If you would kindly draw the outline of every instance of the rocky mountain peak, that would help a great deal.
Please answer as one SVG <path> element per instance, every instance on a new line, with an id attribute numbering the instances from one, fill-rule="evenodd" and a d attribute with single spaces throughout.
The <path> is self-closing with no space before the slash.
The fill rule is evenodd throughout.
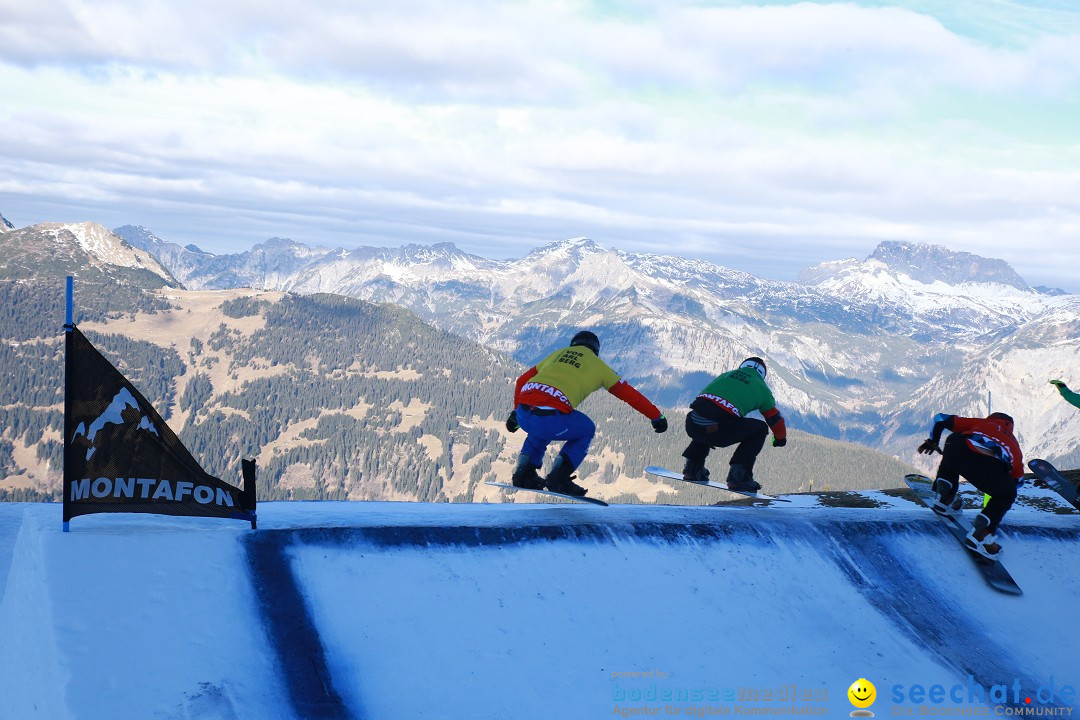
<path id="1" fill-rule="evenodd" d="M 289 238 L 283 238 L 275 236 L 268 239 L 262 243 L 256 244 L 252 249 L 257 250 L 278 251 L 285 250 L 292 250 L 300 248 L 307 248 L 307 246 Z"/>
<path id="2" fill-rule="evenodd" d="M 0 215 L 0 232 L 5 232 L 5 231 L 14 229 L 14 225 L 7 220 L 1 213 Z"/>
<path id="3" fill-rule="evenodd" d="M 329 248 L 317 246 L 311 246 L 288 238 L 272 237 L 264 242 L 255 245 L 248 255 L 264 257 L 266 262 L 273 264 L 304 262 L 324 257 L 332 252 Z"/>
<path id="4" fill-rule="evenodd" d="M 132 225 L 126 225 L 113 229 L 113 233 L 134 247 L 146 250 L 157 255 L 164 243 L 164 241 L 144 226 Z"/>
<path id="5" fill-rule="evenodd" d="M 578 237 L 547 244 L 536 249 L 529 253 L 525 259 L 552 258 L 565 257 L 579 261 L 588 255 L 605 252 L 602 248 L 589 238 L 583 237 Z"/>
<path id="6" fill-rule="evenodd" d="M 4 256 L 18 265 L 39 269 L 48 268 L 57 273 L 70 273 L 85 264 L 101 269 L 122 268 L 149 272 L 159 277 L 167 285 L 175 284 L 175 278 L 150 252 L 134 247 L 102 225 L 91 222 L 76 223 L 43 223 L 16 230 L 9 230 L 4 233 Z"/>
<path id="7" fill-rule="evenodd" d="M 837 276 L 858 268 L 862 263 L 855 258 L 848 258 L 843 260 L 827 261 L 801 271 L 796 279 L 797 284 L 810 285 L 816 285 Z"/>
<path id="8" fill-rule="evenodd" d="M 406 262 L 426 264 L 441 262 L 448 262 L 455 258 L 461 258 L 467 256 L 451 242 L 443 242 L 431 245 L 411 244 L 403 246 L 400 250 L 402 260 Z"/>
<path id="9" fill-rule="evenodd" d="M 1006 285 L 1025 290 L 1030 289 L 1028 285 L 1005 260 L 986 258 L 966 252 L 953 251 L 939 245 L 892 241 L 887 241 L 879 244 L 868 259 L 881 262 L 894 272 L 905 274 L 918 281 L 927 284 L 940 281 L 950 285 L 958 285 L 964 283 L 992 283 Z"/>

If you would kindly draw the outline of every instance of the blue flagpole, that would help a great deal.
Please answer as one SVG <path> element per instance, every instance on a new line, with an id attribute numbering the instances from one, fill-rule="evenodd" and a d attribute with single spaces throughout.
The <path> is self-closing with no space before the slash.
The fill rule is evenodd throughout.
<path id="1" fill-rule="evenodd" d="M 65 337 L 69 336 L 73 328 L 73 276 L 68 275 L 66 279 L 66 308 Z M 65 448 L 64 456 L 66 464 L 67 451 L 66 445 L 68 440 L 67 436 L 66 421 L 65 424 L 65 436 L 64 440 Z M 63 532 L 69 532 L 69 521 L 63 520 Z M 66 365 L 66 372 L 70 372 L 70 358 L 68 358 Z M 67 352 L 70 352 L 70 343 L 66 343 Z M 62 494 L 64 491 L 64 483 L 62 483 Z M 66 393 L 66 382 L 65 384 L 65 395 Z M 65 402 L 65 412 L 66 410 L 66 400 Z"/>
<path id="2" fill-rule="evenodd" d="M 73 322 L 73 276 L 67 276 L 66 281 L 66 320 L 65 331 L 70 333 Z"/>

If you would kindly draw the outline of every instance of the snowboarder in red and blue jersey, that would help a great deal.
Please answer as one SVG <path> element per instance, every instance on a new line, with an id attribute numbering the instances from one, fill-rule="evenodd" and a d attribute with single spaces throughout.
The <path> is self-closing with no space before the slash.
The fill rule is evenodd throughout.
<path id="1" fill-rule="evenodd" d="M 729 462 L 729 470 L 726 481 L 729 488 L 754 493 L 762 487 L 753 477 L 753 467 L 771 428 L 774 447 L 784 447 L 786 443 L 786 424 L 765 381 L 767 370 L 765 362 L 759 357 L 750 357 L 743 361 L 737 369 L 720 375 L 707 385 L 689 406 L 691 410 L 686 419 L 686 431 L 691 440 L 683 455 L 686 461 L 683 471 L 684 480 L 702 483 L 710 478 L 704 462 L 712 448 L 738 445 Z M 764 421 L 746 417 L 753 410 L 763 414 Z"/>
<path id="2" fill-rule="evenodd" d="M 940 452 L 942 457 L 933 486 L 938 497 L 931 508 L 940 515 L 957 516 L 963 512 L 956 501 L 960 475 L 990 497 L 984 509 L 975 517 L 972 530 L 965 539 L 965 544 L 970 550 L 988 558 L 995 558 L 1002 549 L 995 536 L 999 525 L 1017 497 L 1017 489 L 1024 473 L 1021 450 L 1015 437 L 1013 419 L 1005 413 L 995 412 L 984 418 L 972 418 L 938 413 L 934 418 L 930 436 L 918 448 L 918 452 L 925 454 Z M 945 430 L 951 431 L 943 449 L 939 448 L 940 437 Z"/>
<path id="3" fill-rule="evenodd" d="M 667 420 L 657 407 L 599 358 L 600 340 L 591 331 L 581 331 L 573 337 L 569 346 L 553 352 L 517 379 L 514 398 L 515 406 L 506 421 L 506 428 L 514 433 L 519 427 L 528 433 L 512 478 L 513 485 L 529 489 L 545 489 L 574 496 L 584 496 L 587 491 L 573 482 L 573 472 L 584 459 L 595 433 L 595 424 L 588 416 L 576 409 L 587 396 L 602 387 L 650 419 L 656 433 L 667 431 Z M 554 441 L 565 441 L 547 478 L 540 478 L 537 471 L 542 465 L 547 446 Z"/>

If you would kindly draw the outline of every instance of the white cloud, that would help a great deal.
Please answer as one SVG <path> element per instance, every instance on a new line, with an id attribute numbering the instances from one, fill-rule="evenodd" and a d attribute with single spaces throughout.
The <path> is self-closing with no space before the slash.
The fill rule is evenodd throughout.
<path id="1" fill-rule="evenodd" d="M 94 207 L 182 242 L 198 211 L 243 222 L 220 241 L 254 237 L 277 222 L 280 232 L 313 242 L 349 242 L 348 230 L 389 241 L 447 237 L 470 249 L 588 234 L 611 243 L 692 253 L 732 238 L 752 240 L 779 263 L 801 261 L 808 243 L 827 253 L 860 246 L 865 255 L 879 239 L 917 239 L 1019 261 L 1018 247 L 1073 245 L 1080 220 L 1080 131 L 1064 120 L 1080 107 L 1080 24 L 1064 23 L 1019 42 L 1011 14 L 1009 43 L 956 33 L 952 23 L 898 7 L 860 7 L 852 3 L 711 7 L 642 2 L 605 15 L 586 3 L 421 2 L 375 3 L 48 2 L 19 4 L 0 5 L 0 154 L 0 211 L 17 219 L 20 205 Z M 799 244 L 800 250 L 776 254 L 776 243 Z"/>

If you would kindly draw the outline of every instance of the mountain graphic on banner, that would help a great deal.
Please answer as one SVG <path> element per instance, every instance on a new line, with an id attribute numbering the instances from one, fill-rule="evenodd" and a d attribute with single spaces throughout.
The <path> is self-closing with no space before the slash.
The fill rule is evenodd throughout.
<path id="1" fill-rule="evenodd" d="M 113 399 L 106 411 L 93 421 L 87 429 L 80 423 L 71 442 L 75 443 L 86 442 L 89 446 L 86 456 L 88 461 L 101 444 L 115 445 L 113 438 L 130 434 L 133 429 L 147 431 L 157 436 L 158 432 L 145 414 L 139 410 L 138 402 L 128 389 L 123 388 Z M 120 426 L 110 430 L 105 429 L 107 425 Z"/>

